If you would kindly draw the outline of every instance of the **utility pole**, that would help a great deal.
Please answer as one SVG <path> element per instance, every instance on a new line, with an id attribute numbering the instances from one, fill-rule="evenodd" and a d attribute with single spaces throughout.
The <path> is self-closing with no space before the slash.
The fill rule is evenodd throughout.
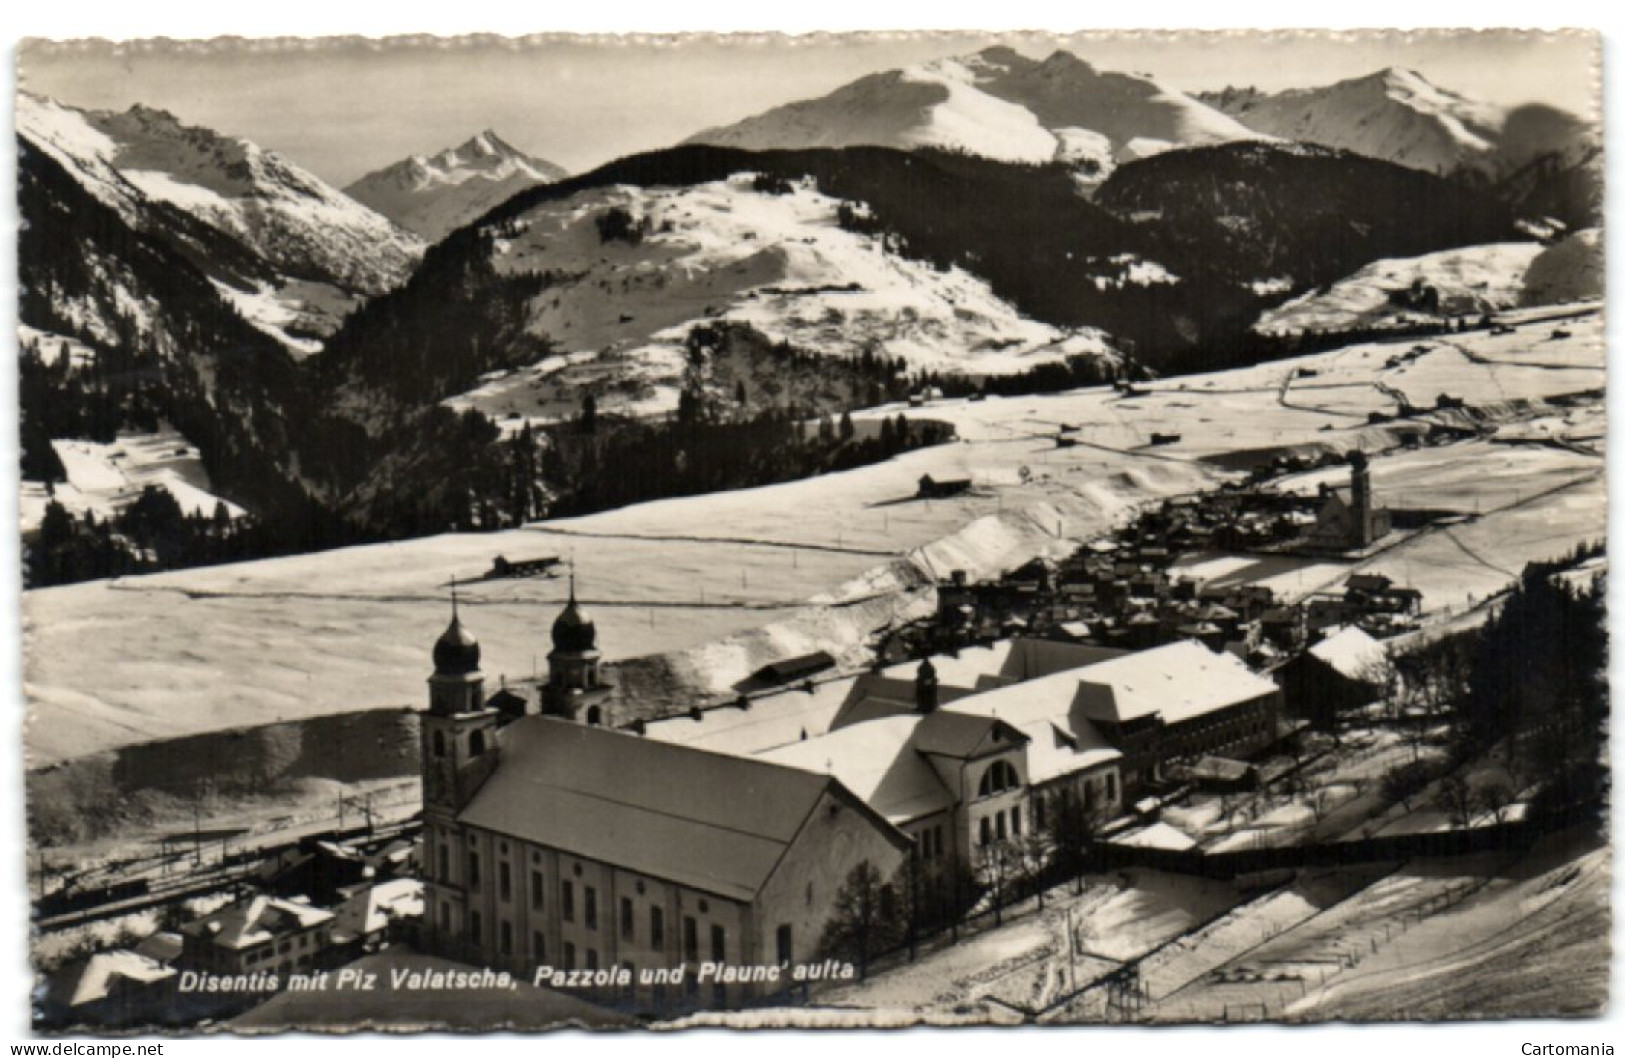
<path id="1" fill-rule="evenodd" d="M 202 865 L 201 850 L 201 801 L 203 794 L 203 780 L 198 780 L 195 786 L 194 793 L 193 813 L 194 819 L 194 863 L 197 867 Z"/>

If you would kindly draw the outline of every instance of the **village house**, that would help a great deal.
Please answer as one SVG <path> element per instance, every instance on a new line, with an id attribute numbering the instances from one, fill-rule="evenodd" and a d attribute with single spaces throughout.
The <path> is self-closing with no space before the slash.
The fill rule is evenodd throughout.
<path id="1" fill-rule="evenodd" d="M 1380 699 L 1384 691 L 1384 672 L 1386 653 L 1380 643 L 1357 627 L 1350 626 L 1335 630 L 1281 667 L 1278 676 L 1292 712 L 1322 729 L 1329 729 L 1341 714 L 1364 707 Z"/>
<path id="2" fill-rule="evenodd" d="M 177 967 L 227 976 L 260 972 L 284 975 L 309 971 L 325 963 L 327 950 L 332 942 L 333 913 L 302 901 L 255 894 L 181 927 L 183 946 Z"/>

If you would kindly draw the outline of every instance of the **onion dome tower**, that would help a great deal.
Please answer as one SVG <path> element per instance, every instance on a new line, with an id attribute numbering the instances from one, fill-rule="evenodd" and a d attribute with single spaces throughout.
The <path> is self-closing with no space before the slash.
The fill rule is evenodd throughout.
<path id="1" fill-rule="evenodd" d="M 450 623 L 434 645 L 432 653 L 434 671 L 429 680 L 431 689 L 430 712 L 442 715 L 478 711 L 483 707 L 483 677 L 480 671 L 481 650 L 478 641 L 461 623 L 454 584 L 452 591 L 452 615 Z"/>
<path id="2" fill-rule="evenodd" d="M 551 715 L 562 716 L 594 724 L 603 723 L 603 700 L 608 696 L 609 688 L 602 680 L 600 666 L 602 655 L 598 648 L 595 623 L 576 597 L 575 574 L 571 570 L 568 602 L 551 627 L 552 649 L 548 655 L 548 682 L 544 692 L 544 711 Z"/>
<path id="3" fill-rule="evenodd" d="M 495 766 L 497 756 L 496 729 L 500 714 L 485 703 L 479 641 L 461 624 L 454 583 L 452 589 L 452 620 L 432 648 L 434 670 L 429 679 L 430 707 L 420 724 L 425 816 L 449 818 L 462 808 Z"/>

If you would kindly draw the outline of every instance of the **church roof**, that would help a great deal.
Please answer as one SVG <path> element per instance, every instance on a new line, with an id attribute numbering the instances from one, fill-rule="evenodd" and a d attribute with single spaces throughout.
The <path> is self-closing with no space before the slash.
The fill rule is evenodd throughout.
<path id="1" fill-rule="evenodd" d="M 734 899 L 751 900 L 767 881 L 819 801 L 829 792 L 868 812 L 867 808 L 834 778 L 752 758 L 727 755 L 543 716 L 531 716 L 511 724 L 503 733 L 500 764 L 459 817 L 462 823 Z M 908 840 L 876 816 L 874 821 L 902 847 Z"/>

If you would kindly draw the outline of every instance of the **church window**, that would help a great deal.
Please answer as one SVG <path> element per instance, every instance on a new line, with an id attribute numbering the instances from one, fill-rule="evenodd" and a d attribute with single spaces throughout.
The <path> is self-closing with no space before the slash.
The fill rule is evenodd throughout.
<path id="1" fill-rule="evenodd" d="M 538 870 L 532 870 L 530 876 L 530 902 L 533 909 L 540 910 L 543 906 L 543 874 Z"/>
<path id="2" fill-rule="evenodd" d="M 471 850 L 468 853 L 468 874 L 467 883 L 470 888 L 477 888 L 480 884 L 480 871 L 479 856 L 477 851 Z"/>
<path id="3" fill-rule="evenodd" d="M 561 915 L 565 921 L 574 921 L 575 914 L 574 885 L 571 880 L 564 880 L 561 884 Z"/>
<path id="4" fill-rule="evenodd" d="M 505 902 L 511 901 L 512 897 L 510 866 L 507 861 L 500 861 L 498 871 L 499 899 Z"/>
<path id="5" fill-rule="evenodd" d="M 586 929 L 597 929 L 597 893 L 595 887 L 587 886 L 584 891 L 584 917 Z"/>
<path id="6" fill-rule="evenodd" d="M 664 920 L 663 909 L 659 907 L 650 907 L 650 945 L 657 950 L 664 948 Z"/>
<path id="7" fill-rule="evenodd" d="M 711 952 L 713 961 L 722 962 L 725 958 L 725 943 L 726 939 L 724 926 L 714 923 L 711 928 Z"/>
<path id="8" fill-rule="evenodd" d="M 502 955 L 511 955 L 513 945 L 512 928 L 511 923 L 502 920 L 499 924 L 499 950 Z"/>
<path id="9" fill-rule="evenodd" d="M 696 919 L 691 916 L 685 916 L 683 923 L 683 948 L 685 961 L 699 962 L 699 955 L 698 927 Z"/>
<path id="10" fill-rule="evenodd" d="M 449 848 L 444 844 L 440 844 L 437 849 L 438 855 L 438 876 L 441 881 L 447 883 L 451 882 L 449 863 Z"/>
<path id="11" fill-rule="evenodd" d="M 630 940 L 634 939 L 634 906 L 632 900 L 627 897 L 622 897 L 620 901 L 620 927 L 622 939 Z"/>

